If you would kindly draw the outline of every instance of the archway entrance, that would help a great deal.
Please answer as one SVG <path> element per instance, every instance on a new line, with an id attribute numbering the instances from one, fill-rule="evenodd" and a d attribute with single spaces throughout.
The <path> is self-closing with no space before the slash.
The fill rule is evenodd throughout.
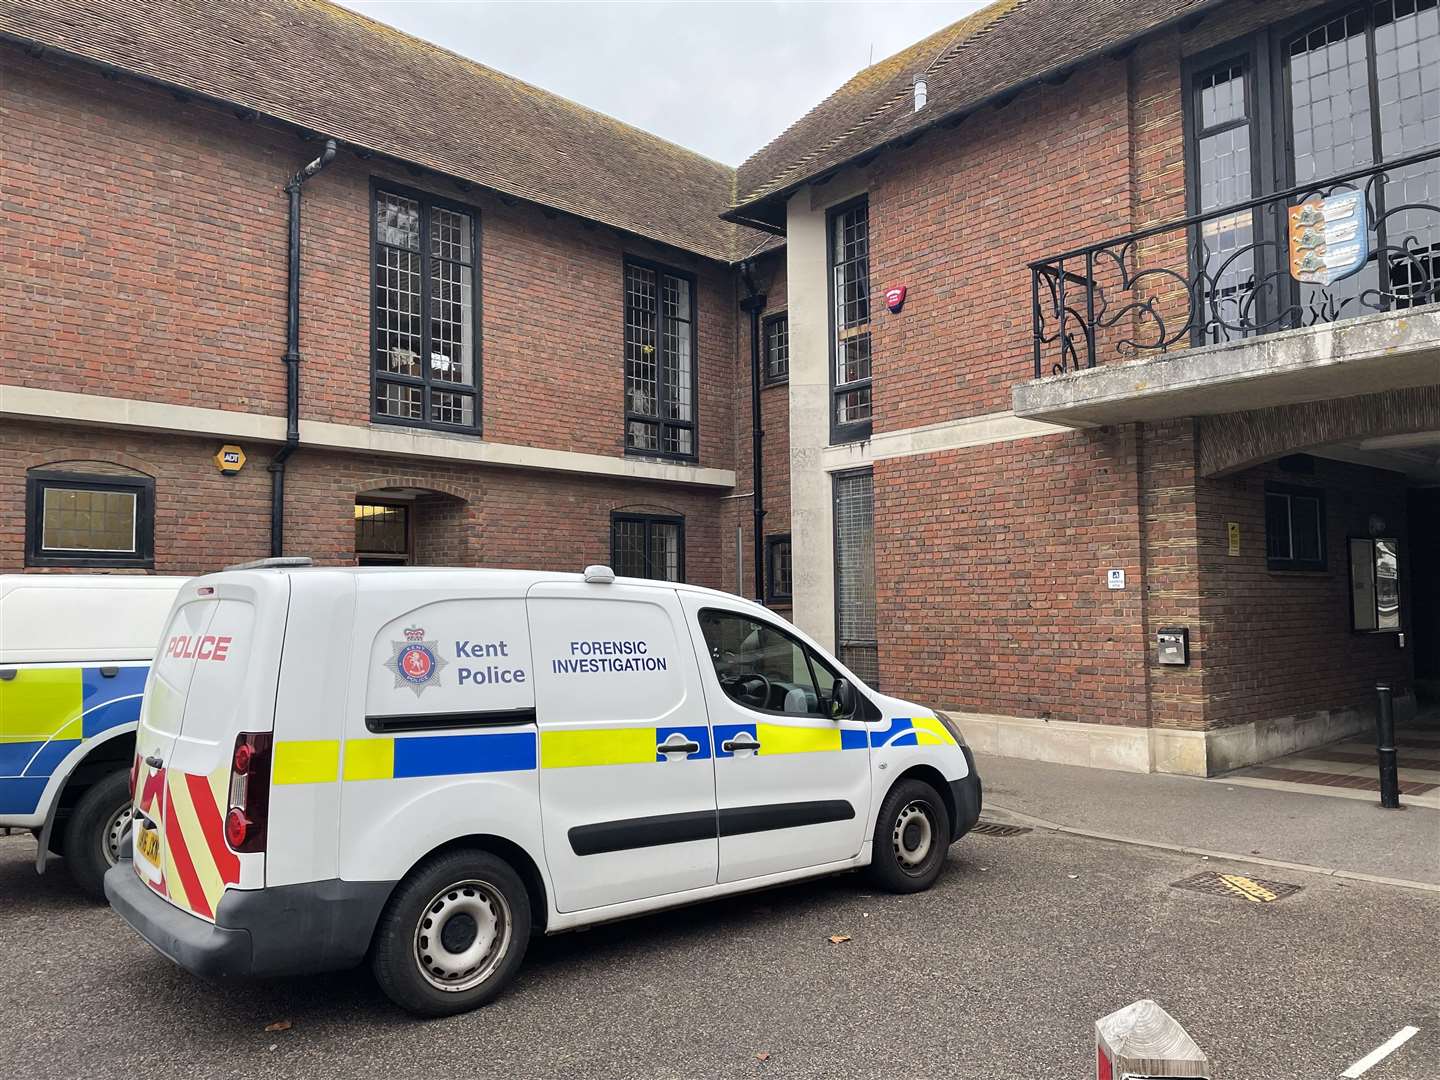
<path id="1" fill-rule="evenodd" d="M 477 531 L 471 519 L 469 501 L 453 494 L 417 487 L 392 486 L 375 488 L 357 493 L 354 504 L 355 541 L 354 546 L 356 564 L 363 566 L 421 565 L 426 566 L 468 566 L 477 564 Z"/>

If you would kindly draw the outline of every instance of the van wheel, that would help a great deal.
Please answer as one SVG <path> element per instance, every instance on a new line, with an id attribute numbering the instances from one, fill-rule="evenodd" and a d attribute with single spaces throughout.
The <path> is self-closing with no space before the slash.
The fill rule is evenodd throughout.
<path id="1" fill-rule="evenodd" d="M 439 854 L 421 863 L 401 883 L 379 919 L 372 955 L 372 969 L 382 990 L 396 1005 L 424 1016 L 454 1015 L 483 1005 L 497 996 L 515 975 L 528 945 L 531 925 L 530 901 L 522 880 L 506 861 L 486 851 L 466 850 Z"/>
<path id="2" fill-rule="evenodd" d="M 944 865 L 950 837 L 950 816 L 941 797 L 929 784 L 914 779 L 901 781 L 892 788 L 883 802 L 876 826 L 869 876 L 880 887 L 896 893 L 912 893 L 928 889 L 938 877 Z"/>
<path id="3" fill-rule="evenodd" d="M 105 872 L 117 862 L 120 856 L 119 843 L 133 815 L 132 800 L 128 786 L 128 774 L 124 771 L 115 771 L 106 775 L 85 792 L 70 815 L 64 831 L 63 848 L 66 867 L 78 887 L 93 899 L 104 901 L 103 879 Z"/>

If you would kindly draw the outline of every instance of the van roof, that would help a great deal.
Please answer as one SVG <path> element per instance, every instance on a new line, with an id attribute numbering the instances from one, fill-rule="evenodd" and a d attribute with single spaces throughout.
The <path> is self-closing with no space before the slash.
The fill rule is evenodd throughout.
<path id="1" fill-rule="evenodd" d="M 93 588 L 128 589 L 155 589 L 174 590 L 189 578 L 183 575 L 161 576 L 145 574 L 102 574 L 36 573 L 32 574 L 0 574 L 0 595 L 19 587 L 50 589 L 89 589 Z"/>
<path id="2" fill-rule="evenodd" d="M 174 597 L 188 578 L 183 576 L 80 574 L 0 574 L 0 664 L 25 663 L 62 663 L 75 664 L 150 660 L 153 656 Z"/>
<path id="3" fill-rule="evenodd" d="M 521 590 L 541 582 L 584 582 L 583 573 L 504 568 L 472 568 L 412 566 L 365 567 L 345 566 L 270 566 L 220 571 L 226 574 L 289 574 L 293 575 L 338 574 L 354 576 L 357 580 L 357 587 L 373 586 L 380 581 L 391 581 L 408 576 L 451 577 L 457 582 L 472 585 L 487 583 L 508 589 Z M 615 583 L 633 586 L 676 590 L 754 603 L 758 602 L 735 594 L 692 584 L 652 579 L 616 576 Z"/>

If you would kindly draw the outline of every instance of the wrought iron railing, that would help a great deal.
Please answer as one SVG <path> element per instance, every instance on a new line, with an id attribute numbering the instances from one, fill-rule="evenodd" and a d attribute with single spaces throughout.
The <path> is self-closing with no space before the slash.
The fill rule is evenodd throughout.
<path id="1" fill-rule="evenodd" d="M 1387 312 L 1440 301 L 1440 148 L 1430 150 L 1132 233 L 1031 263 L 1035 378 L 1072 371 L 1112 359 L 1124 359 L 1336 321 L 1367 312 Z M 1369 255 L 1357 274 L 1326 284 L 1299 281 L 1292 274 L 1288 232 L 1290 207 L 1347 191 L 1360 192 L 1366 206 Z"/>

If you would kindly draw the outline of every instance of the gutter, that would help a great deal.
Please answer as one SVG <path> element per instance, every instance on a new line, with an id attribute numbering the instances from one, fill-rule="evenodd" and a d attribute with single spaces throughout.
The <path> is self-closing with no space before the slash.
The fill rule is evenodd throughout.
<path id="1" fill-rule="evenodd" d="M 752 501 L 755 599 L 760 603 L 765 603 L 765 579 L 763 521 L 766 512 L 764 506 L 762 449 L 763 439 L 761 409 L 760 318 L 766 304 L 766 296 L 757 292 L 753 277 L 753 261 L 746 260 L 740 264 L 740 272 L 747 294 L 740 302 L 740 309 L 750 314 L 750 350 L 752 485 L 753 497 Z"/>
<path id="2" fill-rule="evenodd" d="M 284 524 L 284 492 L 287 462 L 300 443 L 299 424 L 300 392 L 299 367 L 301 359 L 299 349 L 300 321 L 302 185 L 330 164 L 338 152 L 336 139 L 327 139 L 322 154 L 298 171 L 285 186 L 289 204 L 287 275 L 286 349 L 282 359 L 286 367 L 286 440 L 272 458 L 268 467 L 271 477 L 270 555 L 275 558 L 283 555 Z"/>
<path id="3" fill-rule="evenodd" d="M 308 139 L 332 136 L 310 125 L 303 119 L 286 118 L 273 111 L 274 105 L 252 105 L 241 101 L 219 97 L 194 88 L 10 30 L 0 29 L 0 44 L 14 45 L 34 58 L 46 60 L 60 59 L 94 69 L 107 78 L 130 80 L 180 98 L 224 111 L 244 121 L 263 119 Z M 702 250 L 680 238 L 643 234 L 633 228 L 544 201 L 538 193 L 497 187 L 485 181 L 455 174 L 416 158 L 408 157 L 357 140 L 364 137 L 337 130 L 336 139 L 362 156 L 368 155 L 410 170 L 417 169 L 450 180 L 463 192 L 477 190 L 504 201 L 510 199 L 578 223 L 605 226 L 626 238 L 654 244 L 722 266 L 733 266 L 733 256 Z M 775 232 L 775 226 L 754 226 L 768 232 Z"/>

